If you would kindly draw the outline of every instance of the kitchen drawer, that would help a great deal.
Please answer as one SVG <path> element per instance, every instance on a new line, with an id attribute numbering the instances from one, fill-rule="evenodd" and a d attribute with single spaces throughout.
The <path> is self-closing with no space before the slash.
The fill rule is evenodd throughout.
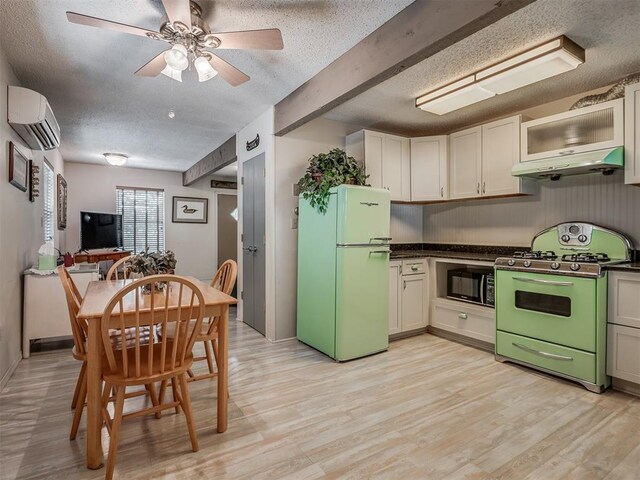
<path id="1" fill-rule="evenodd" d="M 609 311 L 608 322 L 631 327 L 640 328 L 640 274 L 623 272 L 609 272 Z"/>
<path id="2" fill-rule="evenodd" d="M 564 346 L 498 331 L 496 341 L 496 354 L 524 362 L 592 383 L 596 383 L 596 355 Z"/>
<path id="3" fill-rule="evenodd" d="M 492 309 L 485 313 L 480 311 L 479 307 L 467 306 L 464 303 L 437 299 L 433 303 L 431 322 L 431 326 L 490 343 L 495 343 L 495 320 Z M 458 309 L 457 303 L 461 304 Z"/>
<path id="4" fill-rule="evenodd" d="M 426 259 L 410 259 L 408 260 L 403 260 L 402 265 L 402 275 L 424 274 L 426 271 Z"/>
<path id="5" fill-rule="evenodd" d="M 640 329 L 623 326 L 608 324 L 607 375 L 640 384 Z"/>

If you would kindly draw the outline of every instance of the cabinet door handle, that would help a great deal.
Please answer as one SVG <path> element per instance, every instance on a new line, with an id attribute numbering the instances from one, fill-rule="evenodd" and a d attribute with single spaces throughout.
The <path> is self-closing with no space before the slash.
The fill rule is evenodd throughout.
<path id="1" fill-rule="evenodd" d="M 459 313 L 458 316 L 459 319 L 466 320 L 468 317 L 469 316 L 465 313 Z"/>
<path id="2" fill-rule="evenodd" d="M 573 357 L 555 354 L 534 349 L 527 346 L 512 342 L 512 345 L 526 352 L 534 354 L 543 357 L 557 360 L 566 361 L 573 361 Z"/>
<path id="3" fill-rule="evenodd" d="M 403 281 L 403 289 L 406 289 L 406 281 L 407 280 Z"/>
<path id="4" fill-rule="evenodd" d="M 478 181 L 477 186 L 477 190 L 476 188 L 477 194 L 480 194 L 480 184 Z"/>
<path id="5" fill-rule="evenodd" d="M 573 153 L 576 151 L 573 149 L 568 149 L 570 150 L 558 151 L 559 155 L 568 155 Z"/>
<path id="6" fill-rule="evenodd" d="M 418 270 L 418 266 L 416 265 L 412 265 L 411 268 L 412 271 L 416 271 Z"/>
<path id="7" fill-rule="evenodd" d="M 440 190 L 441 196 L 443 199 L 444 195 L 443 187 L 441 187 L 441 192 Z"/>
<path id="8" fill-rule="evenodd" d="M 486 192 L 486 184 L 484 181 L 482 184 L 482 193 L 485 194 Z"/>

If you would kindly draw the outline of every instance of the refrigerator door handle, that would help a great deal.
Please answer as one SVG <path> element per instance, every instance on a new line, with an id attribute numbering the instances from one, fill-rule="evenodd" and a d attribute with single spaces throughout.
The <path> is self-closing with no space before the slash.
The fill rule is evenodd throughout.
<path id="1" fill-rule="evenodd" d="M 392 239 L 392 237 L 374 237 L 370 238 L 371 241 L 375 240 L 379 240 L 385 242 L 390 242 Z"/>
<path id="2" fill-rule="evenodd" d="M 380 204 L 376 202 L 360 202 L 360 204 L 367 206 L 377 206 Z"/>
<path id="3" fill-rule="evenodd" d="M 389 244 L 385 244 L 379 243 L 380 244 L 364 243 L 338 243 L 335 245 L 339 248 L 358 248 L 371 247 L 386 246 Z"/>
<path id="4" fill-rule="evenodd" d="M 391 252 L 388 250 L 374 250 L 370 252 L 368 253 L 370 254 L 388 254 Z"/>

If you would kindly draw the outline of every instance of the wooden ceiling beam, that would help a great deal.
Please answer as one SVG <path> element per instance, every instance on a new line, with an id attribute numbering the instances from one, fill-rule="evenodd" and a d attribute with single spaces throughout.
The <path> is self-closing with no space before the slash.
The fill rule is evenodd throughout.
<path id="1" fill-rule="evenodd" d="M 187 186 L 204 177 L 211 174 L 220 169 L 237 161 L 236 150 L 236 136 L 234 135 L 216 149 L 200 160 L 183 173 L 183 186 Z"/>
<path id="2" fill-rule="evenodd" d="M 281 136 L 291 131 L 431 56 L 535 1 L 531 0 L 417 0 L 392 18 L 278 103 L 275 107 L 275 134 Z"/>

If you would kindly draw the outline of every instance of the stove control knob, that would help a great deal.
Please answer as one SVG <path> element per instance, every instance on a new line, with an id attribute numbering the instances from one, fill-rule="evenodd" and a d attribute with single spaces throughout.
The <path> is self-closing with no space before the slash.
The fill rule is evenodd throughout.
<path id="1" fill-rule="evenodd" d="M 561 236 L 561 240 L 566 243 L 570 241 L 570 236 L 567 234 L 565 234 Z"/>
<path id="2" fill-rule="evenodd" d="M 515 264 L 515 260 L 513 259 L 509 259 L 507 263 L 508 263 L 509 266 L 514 266 Z"/>
<path id="3" fill-rule="evenodd" d="M 551 268 L 555 270 L 558 270 L 560 267 L 560 263 L 556 262 L 554 262 L 551 264 Z"/>
<path id="4" fill-rule="evenodd" d="M 570 265 L 570 269 L 573 271 L 578 271 L 580 268 L 580 264 L 576 263 L 571 263 Z"/>
<path id="5" fill-rule="evenodd" d="M 531 261 L 527 260 L 526 260 L 523 262 L 523 266 L 526 267 L 530 267 L 531 265 Z"/>
<path id="6" fill-rule="evenodd" d="M 578 236 L 578 240 L 582 243 L 585 243 L 587 240 L 588 239 L 586 235 L 582 234 Z"/>

